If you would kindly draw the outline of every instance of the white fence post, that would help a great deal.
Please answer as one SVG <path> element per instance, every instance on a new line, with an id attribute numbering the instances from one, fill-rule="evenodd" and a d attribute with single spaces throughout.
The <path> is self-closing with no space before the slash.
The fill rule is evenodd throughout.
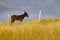
<path id="1" fill-rule="evenodd" d="M 8 23 L 10 20 L 10 14 L 8 14 Z"/>
<path id="2" fill-rule="evenodd" d="M 41 18 L 41 9 L 39 12 L 39 22 Z"/>

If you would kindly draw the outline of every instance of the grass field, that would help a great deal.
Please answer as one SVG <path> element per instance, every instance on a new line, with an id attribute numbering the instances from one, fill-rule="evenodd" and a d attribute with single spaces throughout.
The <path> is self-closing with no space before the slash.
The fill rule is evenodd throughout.
<path id="1" fill-rule="evenodd" d="M 24 22 L 20 23 L 22 22 L 15 22 L 14 24 L 6 23 L 0 23 L 0 40 L 60 40 L 60 19 L 45 19 L 47 20 L 44 19 L 40 21 L 35 20 L 37 21 Z"/>

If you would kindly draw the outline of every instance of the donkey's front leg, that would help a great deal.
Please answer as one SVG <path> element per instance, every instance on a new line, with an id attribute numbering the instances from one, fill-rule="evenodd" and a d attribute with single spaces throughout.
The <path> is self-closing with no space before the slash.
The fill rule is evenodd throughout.
<path id="1" fill-rule="evenodd" d="M 22 22 L 22 20 L 19 21 Z"/>

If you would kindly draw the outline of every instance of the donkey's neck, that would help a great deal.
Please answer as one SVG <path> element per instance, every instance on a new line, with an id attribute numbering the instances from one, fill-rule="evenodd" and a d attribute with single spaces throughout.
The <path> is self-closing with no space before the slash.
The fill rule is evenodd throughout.
<path id="1" fill-rule="evenodd" d="M 25 15 L 22 15 L 22 21 L 25 17 Z"/>
<path id="2" fill-rule="evenodd" d="M 20 16 L 22 17 L 22 21 L 25 17 L 25 14 L 21 15 Z"/>
<path id="3" fill-rule="evenodd" d="M 24 17 L 25 17 L 25 14 L 21 15 Z"/>

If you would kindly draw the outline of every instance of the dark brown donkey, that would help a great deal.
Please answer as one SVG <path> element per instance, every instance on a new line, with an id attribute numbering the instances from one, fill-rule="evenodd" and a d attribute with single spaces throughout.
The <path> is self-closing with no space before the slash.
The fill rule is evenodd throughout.
<path id="1" fill-rule="evenodd" d="M 22 21 L 25 17 L 29 17 L 27 12 L 24 11 L 24 14 L 20 15 L 12 15 L 11 18 L 11 23 L 15 22 L 15 20 L 18 21 L 22 22 Z"/>

